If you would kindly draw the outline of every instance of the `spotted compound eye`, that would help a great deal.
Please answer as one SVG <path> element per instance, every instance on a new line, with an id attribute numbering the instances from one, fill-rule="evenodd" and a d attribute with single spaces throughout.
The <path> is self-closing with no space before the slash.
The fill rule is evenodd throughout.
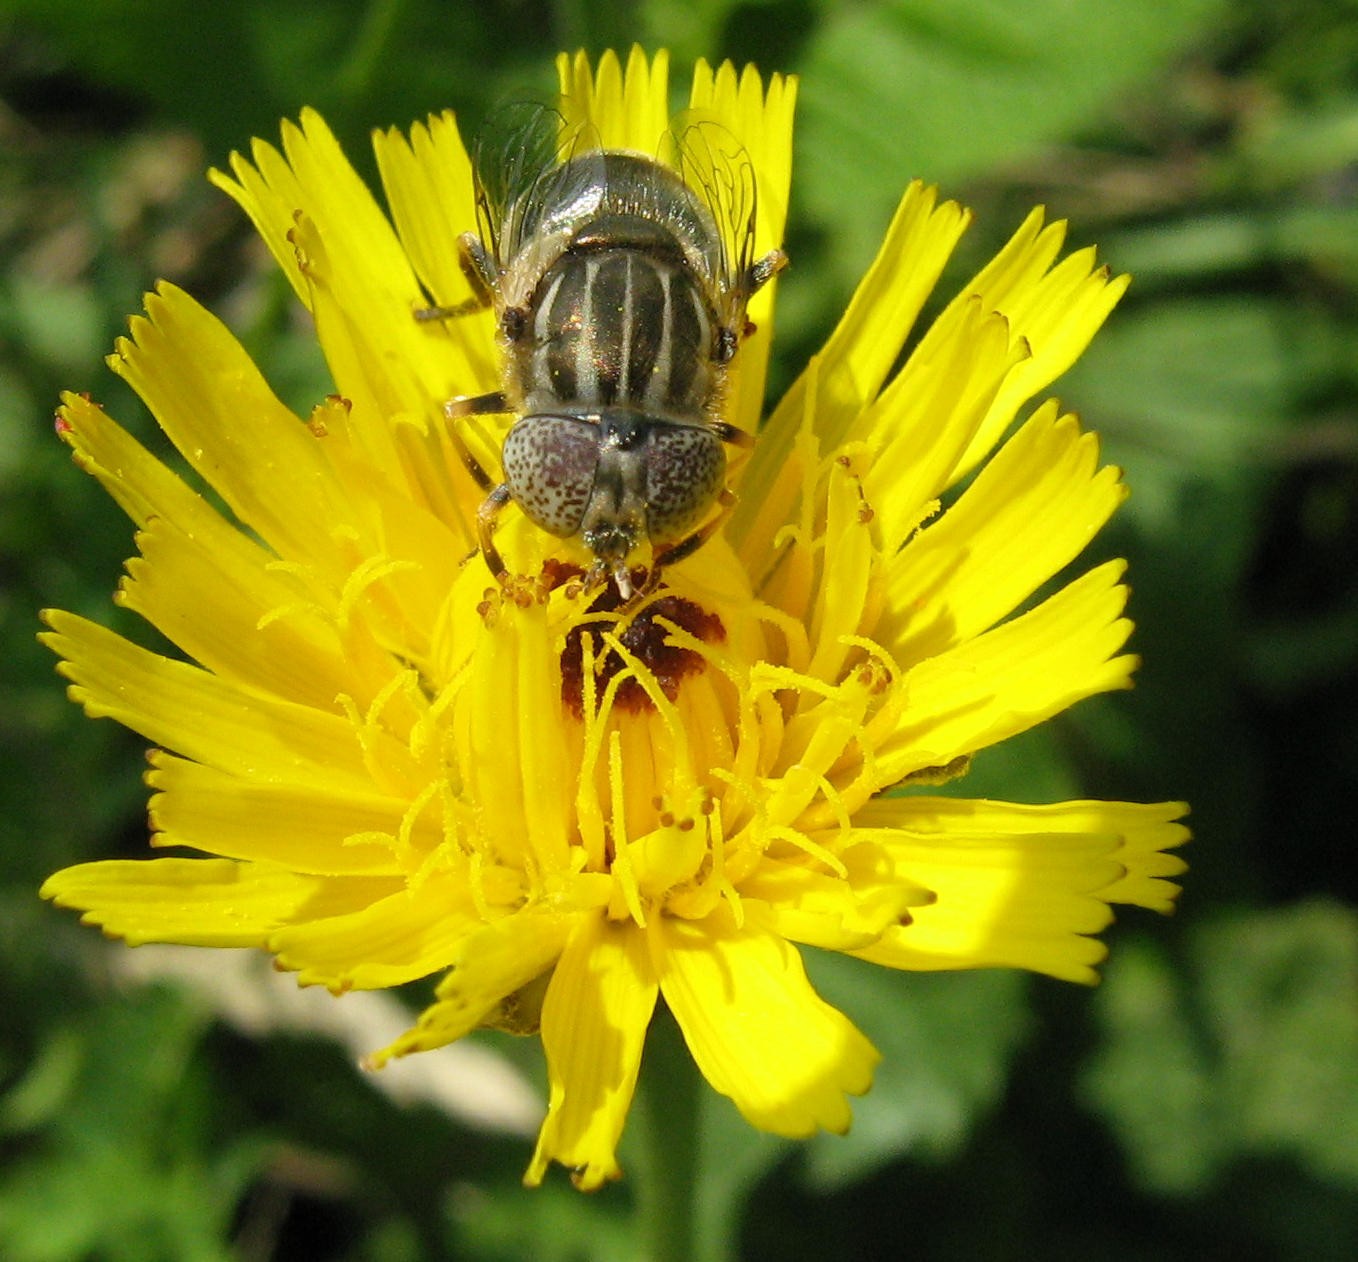
<path id="1" fill-rule="evenodd" d="M 647 528 L 652 541 L 673 541 L 694 525 L 716 498 L 723 484 L 726 459 L 721 439 L 714 431 L 695 425 L 653 424 L 647 436 L 645 461 L 646 483 Z"/>
<path id="2" fill-rule="evenodd" d="M 599 452 L 599 427 L 574 418 L 554 416 L 527 416 L 516 422 L 505 439 L 502 452 L 504 475 L 512 498 L 537 526 L 549 533 L 561 537 L 573 536 L 579 529 L 594 486 Z"/>

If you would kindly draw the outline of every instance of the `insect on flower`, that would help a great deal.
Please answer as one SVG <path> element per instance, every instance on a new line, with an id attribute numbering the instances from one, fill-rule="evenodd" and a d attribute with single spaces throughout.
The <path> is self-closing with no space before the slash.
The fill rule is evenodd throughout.
<path id="1" fill-rule="evenodd" d="M 492 538 L 498 514 L 512 500 L 537 526 L 556 537 L 581 539 L 594 557 L 583 584 L 590 591 L 611 577 L 623 601 L 637 592 L 630 557 L 646 541 L 653 548 L 643 590 L 654 587 L 663 568 L 693 553 L 720 526 L 735 499 L 725 484 L 725 444 L 751 444 L 752 437 L 720 417 L 726 370 L 747 331 L 747 300 L 787 264 L 780 249 L 754 258 L 755 179 L 747 156 L 722 127 L 700 120 L 666 134 L 669 163 L 635 151 L 590 146 L 582 132 L 567 133 L 555 111 L 538 110 L 508 132 L 503 145 L 483 144 L 476 163 L 479 233 L 465 233 L 459 241 L 461 264 L 475 294 L 465 305 L 420 309 L 419 319 L 444 319 L 493 305 L 503 354 L 501 390 L 449 400 L 443 411 L 453 425 L 469 415 L 511 413 L 517 416 L 502 445 L 503 482 L 497 485 L 456 435 L 464 461 L 487 494 L 476 519 L 480 550 L 497 581 L 508 582 L 508 569 Z"/>
<path id="2" fill-rule="evenodd" d="M 759 1129 L 790 1138 L 847 1130 L 881 1055 L 847 1015 L 819 995 L 802 961 L 807 947 L 897 970 L 1022 968 L 1088 984 L 1105 950 L 1096 937 L 1122 904 L 1169 911 L 1178 892 L 1184 804 L 1077 800 L 1041 806 L 922 792 L 976 755 L 1132 678 L 1122 563 L 1113 559 L 1054 585 L 1126 496 L 1092 435 L 1051 399 L 1011 425 L 1082 352 L 1127 286 L 1035 211 L 927 327 L 918 317 L 969 222 L 967 210 L 912 182 L 844 319 L 759 424 L 789 186 L 795 80 L 699 63 L 683 117 L 671 120 L 667 57 L 627 56 L 559 58 L 560 113 L 482 161 L 479 188 L 452 115 L 374 136 L 390 220 L 313 110 L 212 176 L 250 215 L 314 319 L 335 392 L 305 420 L 281 402 L 231 331 L 179 288 L 161 285 L 111 359 L 215 497 L 192 488 L 86 397 L 64 396 L 59 433 L 139 529 L 118 601 L 176 645 L 168 656 L 60 609 L 44 615 L 73 699 L 151 742 L 154 844 L 184 853 L 79 863 L 50 876 L 41 893 L 126 942 L 264 949 L 304 985 L 375 991 L 441 975 L 423 1013 L 365 1065 L 452 1044 L 480 1026 L 539 1031 L 550 1089 L 527 1181 L 537 1185 L 557 1163 L 586 1191 L 621 1176 L 617 1150 L 662 1002 L 705 1079 Z M 476 414 L 503 410 L 505 488 L 493 489 L 494 450 Z M 454 242 L 477 224 L 461 255 L 481 315 L 421 325 L 457 315 L 467 291 Z M 726 441 L 761 427 L 748 461 L 726 470 Z M 507 589 L 486 600 L 477 544 Z"/>

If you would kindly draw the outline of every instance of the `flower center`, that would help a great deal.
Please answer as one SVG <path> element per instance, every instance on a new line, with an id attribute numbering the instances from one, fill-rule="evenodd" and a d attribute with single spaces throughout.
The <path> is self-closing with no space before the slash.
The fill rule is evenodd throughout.
<path id="1" fill-rule="evenodd" d="M 727 635 L 720 617 L 686 598 L 667 593 L 649 601 L 636 615 L 620 621 L 610 616 L 618 612 L 623 602 L 611 585 L 594 600 L 588 612 L 599 618 L 581 622 L 569 630 L 560 658 L 563 703 L 574 717 L 583 719 L 585 700 L 584 662 L 592 661 L 595 678 L 594 697 L 602 697 L 612 679 L 629 666 L 612 641 L 616 641 L 638 665 L 648 671 L 669 701 L 676 700 L 682 680 L 701 671 L 705 664 L 701 653 L 673 642 L 674 627 L 705 643 L 722 643 Z M 654 702 L 633 673 L 620 681 L 613 700 L 613 707 L 621 713 L 640 714 L 655 711 Z M 590 649 L 588 656 L 583 649 L 587 638 Z"/>

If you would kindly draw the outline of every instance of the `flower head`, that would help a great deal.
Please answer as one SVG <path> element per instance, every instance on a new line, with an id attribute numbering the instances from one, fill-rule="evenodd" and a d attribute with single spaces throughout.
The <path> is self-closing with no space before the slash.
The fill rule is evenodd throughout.
<path id="1" fill-rule="evenodd" d="M 1120 562 L 1098 566 L 1033 604 L 1032 595 L 1078 554 L 1124 497 L 1117 470 L 1099 466 L 1096 439 L 1047 401 L 1000 445 L 1018 411 L 1078 356 L 1125 288 L 1082 251 L 1059 260 L 1064 230 L 1036 213 L 928 328 L 894 376 L 891 370 L 969 215 L 914 183 L 841 324 L 760 427 L 775 285 L 756 292 L 724 396 L 723 419 L 759 440 L 728 476 L 739 502 L 718 531 L 637 599 L 579 584 L 580 543 L 547 534 L 510 507 L 495 538 L 514 580 L 499 588 L 475 551 L 479 488 L 464 456 L 494 471 L 508 418 L 445 419 L 444 401 L 500 388 L 493 314 L 417 321 L 414 311 L 471 297 L 456 241 L 477 223 L 474 174 L 451 114 L 373 138 L 392 219 L 388 220 L 313 112 L 213 179 L 247 210 L 314 319 L 336 388 L 305 420 L 287 410 L 225 327 L 178 289 L 161 285 L 110 360 L 228 511 L 219 511 L 81 396 L 65 398 L 59 432 L 137 523 L 139 550 L 116 597 L 177 644 L 186 661 L 153 653 L 69 612 L 46 615 L 74 699 L 152 740 L 152 843 L 207 855 L 84 864 L 54 874 L 42 892 L 126 941 L 265 948 L 303 983 L 376 989 L 441 972 L 434 1003 L 370 1064 L 453 1041 L 482 1024 L 541 1031 L 552 1087 L 529 1181 L 558 1160 L 588 1189 L 619 1174 L 615 1154 L 656 1001 L 664 997 L 702 1074 L 756 1126 L 792 1137 L 849 1127 L 848 1096 L 868 1090 L 878 1053 L 808 982 L 796 944 L 814 944 L 902 970 L 1013 966 L 1090 982 L 1113 902 L 1170 909 L 1183 806 L 1088 802 L 1024 806 L 923 792 L 963 771 L 971 754 L 1131 678 Z M 756 255 L 779 246 L 787 201 L 794 81 L 698 64 L 690 104 L 740 141 L 757 178 Z M 654 153 L 667 125 L 667 62 L 559 59 L 565 119 L 586 124 L 601 146 Z M 944 512 L 939 498 L 974 473 Z"/>

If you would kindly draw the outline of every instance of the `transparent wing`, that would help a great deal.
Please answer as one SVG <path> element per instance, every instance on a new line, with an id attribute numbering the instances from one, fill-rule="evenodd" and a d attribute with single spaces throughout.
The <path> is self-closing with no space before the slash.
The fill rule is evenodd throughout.
<path id="1" fill-rule="evenodd" d="M 517 102 L 498 110 L 478 139 L 474 163 L 477 182 L 478 221 L 481 234 L 498 263 L 504 264 L 516 255 L 525 242 L 544 231 L 550 231 L 552 220 L 568 220 L 603 182 L 603 155 L 584 124 L 567 125 L 559 108 L 537 102 Z"/>
<path id="2" fill-rule="evenodd" d="M 711 119 L 689 113 L 677 117 L 670 132 L 668 160 L 711 213 L 716 224 L 721 245 L 721 275 L 714 278 L 720 292 L 728 298 L 727 324 L 738 331 L 743 325 L 748 280 L 754 260 L 757 201 L 756 175 L 747 151 L 726 127 Z"/>
<path id="3" fill-rule="evenodd" d="M 563 120 L 557 110 L 540 102 L 523 101 L 511 103 L 496 110 L 478 134 L 473 159 L 476 182 L 478 221 L 483 241 L 497 259 L 503 259 L 502 238 L 508 213 L 557 161 L 558 146 Z"/>

